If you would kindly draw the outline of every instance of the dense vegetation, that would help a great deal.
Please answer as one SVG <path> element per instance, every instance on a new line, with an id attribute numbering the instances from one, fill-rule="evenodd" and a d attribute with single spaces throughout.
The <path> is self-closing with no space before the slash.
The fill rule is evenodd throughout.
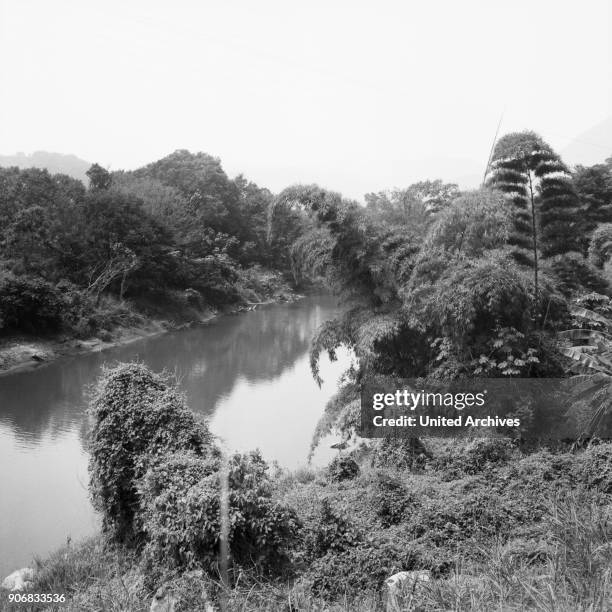
<path id="1" fill-rule="evenodd" d="M 124 265 L 104 290 L 126 295 L 147 290 L 146 273 L 184 278 L 209 298 L 211 285 L 195 285 L 203 270 L 223 274 L 224 267 L 278 263 L 297 280 L 322 278 L 345 302 L 344 314 L 322 326 L 312 344 L 311 363 L 314 378 L 320 381 L 319 356 L 347 346 L 355 357 L 315 431 L 313 446 L 333 429 L 343 435 L 342 451 L 326 470 L 271 474 L 258 454 L 223 458 L 205 425 L 194 420 L 171 381 L 138 365 L 123 365 L 104 373 L 92 402 L 91 470 L 93 499 L 104 516 L 105 535 L 42 563 L 35 589 L 72 594 L 68 610 L 146 610 L 151 593 L 162 583 L 175 594 L 178 610 L 203 609 L 203 591 L 232 610 L 381 610 L 383 580 L 398 571 L 429 571 L 432 580 L 402 593 L 401 610 L 608 610 L 612 606 L 611 571 L 612 445 L 596 438 L 611 415 L 612 372 L 610 258 L 612 254 L 612 162 L 570 171 L 551 147 L 531 132 L 507 135 L 497 143 L 483 188 L 466 193 L 440 181 L 423 181 L 404 190 L 366 195 L 366 207 L 315 185 L 290 187 L 276 196 L 238 179 L 228 182 L 214 159 L 180 151 L 139 171 L 111 176 L 95 167 L 82 202 L 104 202 L 94 229 L 105 227 L 107 207 L 139 219 L 156 244 L 141 250 L 124 235 L 107 257 Z M 577 436 L 572 440 L 525 445 L 521 439 L 355 441 L 359 415 L 359 389 L 368 378 L 454 380 L 473 377 L 566 377 L 576 381 Z M 52 293 L 54 280 L 41 269 L 11 269 L 13 283 L 28 274 Z M 148 257 L 170 267 L 133 265 L 134 257 L 144 265 Z M 525 406 L 526 423 L 539 417 Z M 34 248 L 27 252 L 30 267 L 36 259 Z M 242 222 L 245 208 L 252 222 Z"/>
<path id="2" fill-rule="evenodd" d="M 181 150 L 138 171 L 109 173 L 95 163 L 88 171 L 89 188 L 77 179 L 35 168 L 21 170 L 15 167 L 0 169 L 0 332 L 25 332 L 39 334 L 61 330 L 85 337 L 129 322 L 139 314 L 171 313 L 260 299 L 270 279 L 264 274 L 253 274 L 252 270 L 273 269 L 279 273 L 288 273 L 288 246 L 304 229 L 305 219 L 298 213 L 277 214 L 271 234 L 268 213 L 273 194 L 242 178 L 228 179 L 218 159 Z"/>
<path id="3" fill-rule="evenodd" d="M 324 273 L 328 282 L 350 304 L 343 316 L 324 325 L 313 342 L 311 365 L 317 379 L 319 355 L 326 350 L 332 358 L 341 345 L 352 349 L 357 359 L 337 397 L 329 403 L 313 442 L 335 427 L 348 439 L 355 433 L 360 385 L 367 377 L 394 379 L 407 377 L 438 381 L 478 376 L 564 377 L 593 365 L 593 353 L 607 360 L 609 348 L 601 342 L 611 323 L 601 318 L 610 304 L 609 243 L 611 164 L 576 169 L 573 175 L 548 145 L 532 132 L 506 135 L 496 145 L 484 188 L 460 194 L 439 182 L 422 185 L 417 197 L 412 189 L 385 196 L 369 196 L 367 208 L 315 187 L 290 188 L 279 195 L 279 203 L 309 209 L 318 222 L 315 229 L 298 240 L 292 251 L 294 264 L 304 275 Z M 586 336 L 599 328 L 599 344 L 585 345 Z M 537 415 L 523 414 L 526 422 Z M 566 333 L 580 327 L 580 334 Z"/>

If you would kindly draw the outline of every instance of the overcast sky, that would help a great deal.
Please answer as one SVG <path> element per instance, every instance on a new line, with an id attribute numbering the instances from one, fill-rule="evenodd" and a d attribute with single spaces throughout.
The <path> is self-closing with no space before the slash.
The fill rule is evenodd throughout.
<path id="1" fill-rule="evenodd" d="M 120 0 L 0 0 L 0 154 L 44 150 L 71 153 L 114 169 L 138 167 L 182 147 L 219 156 L 230 176 L 240 172 L 275 191 L 295 182 L 316 182 L 360 199 L 365 192 L 406 185 L 422 178 L 453 179 L 467 185 L 481 176 L 499 117 L 504 112 L 502 132 L 532 128 L 560 151 L 576 136 L 611 115 L 610 0 L 513 0 L 405 0 L 401 1 L 225 0 Z M 605 142 L 592 142 L 606 158 Z"/>

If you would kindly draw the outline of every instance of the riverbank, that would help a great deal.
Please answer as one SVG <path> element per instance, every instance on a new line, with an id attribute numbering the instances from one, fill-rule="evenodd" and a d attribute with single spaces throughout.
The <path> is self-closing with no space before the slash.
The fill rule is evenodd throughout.
<path id="1" fill-rule="evenodd" d="M 118 547 L 101 535 L 64 548 L 37 564 L 32 592 L 65 593 L 67 602 L 59 608 L 31 608 L 44 611 L 87 612 L 95 610 L 147 612 L 156 593 L 163 599 L 176 601 L 176 612 L 203 610 L 204 595 L 217 607 L 224 598 L 227 610 L 255 611 L 360 612 L 415 610 L 426 612 L 451 609 L 474 612 L 486 610 L 554 610 L 561 612 L 610 609 L 612 595 L 608 577 L 612 562 L 610 520 L 612 444 L 602 444 L 577 453 L 540 451 L 526 455 L 503 441 L 480 440 L 449 448 L 433 441 L 425 463 L 399 466 L 397 448 L 390 455 L 379 442 L 363 455 L 356 470 L 349 455 L 325 469 L 278 473 L 274 478 L 274 500 L 295 509 L 302 531 L 291 554 L 289 574 L 273 579 L 243 568 L 230 589 L 199 569 L 167 572 L 147 565 L 134 551 Z M 401 586 L 394 594 L 385 581 L 393 575 Z M 380 463 L 393 458 L 393 466 Z"/>
<path id="2" fill-rule="evenodd" d="M 302 298 L 278 273 L 267 271 L 250 271 L 250 276 L 257 279 L 257 283 L 241 290 L 241 300 L 231 304 L 204 305 L 200 303 L 190 303 L 190 295 L 176 297 L 157 303 L 148 302 L 135 305 L 127 303 L 127 307 L 133 314 L 127 324 L 120 324 L 108 329 L 102 329 L 96 334 L 83 338 L 77 337 L 68 330 L 60 334 L 45 337 L 37 335 L 13 334 L 0 340 L 0 376 L 6 375 L 38 368 L 64 357 L 102 351 L 129 344 L 140 339 L 156 336 L 170 331 L 208 323 L 219 316 L 252 310 L 267 304 L 295 301 Z"/>

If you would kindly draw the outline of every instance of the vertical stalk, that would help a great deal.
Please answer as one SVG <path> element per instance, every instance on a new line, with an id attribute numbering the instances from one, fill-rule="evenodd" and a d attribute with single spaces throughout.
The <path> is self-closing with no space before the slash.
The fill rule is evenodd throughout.
<path id="1" fill-rule="evenodd" d="M 532 232 L 532 239 L 534 262 L 534 282 L 535 302 L 537 306 L 539 299 L 538 267 L 539 266 L 538 259 L 538 252 L 537 235 L 536 220 L 535 201 L 532 178 L 531 174 L 531 170 L 527 169 L 529 185 L 529 189 L 531 208 Z"/>
<path id="2" fill-rule="evenodd" d="M 229 588 L 229 577 L 228 573 L 229 557 L 229 467 L 227 454 L 223 451 L 220 473 L 220 534 L 219 565 L 222 590 L 220 601 L 222 612 L 227 612 L 227 592 Z"/>

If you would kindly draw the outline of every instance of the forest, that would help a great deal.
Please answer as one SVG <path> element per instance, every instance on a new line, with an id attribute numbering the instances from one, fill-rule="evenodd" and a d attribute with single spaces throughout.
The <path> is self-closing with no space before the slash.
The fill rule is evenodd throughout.
<path id="1" fill-rule="evenodd" d="M 206 154 L 180 151 L 136 171 L 110 173 L 95 163 L 88 171 L 88 188 L 79 180 L 40 169 L 0 168 L 0 215 L 1 219 L 0 326 L 2 333 L 50 334 L 60 331 L 83 338 L 106 332 L 142 315 L 169 314 L 189 316 L 189 309 L 221 306 L 255 298 L 271 279 L 255 272 L 264 268 L 284 273 L 289 271 L 288 246 L 305 228 L 306 220 L 298 211 L 276 215 L 272 233 L 267 218 L 273 194 L 239 176 L 229 180 L 218 160 Z"/>
<path id="2" fill-rule="evenodd" d="M 70 595 L 62 610 L 149 610 L 193 610 L 364 611 L 369 610 L 609 610 L 612 606 L 612 445 L 604 438 L 612 412 L 612 157 L 595 166 L 570 168 L 540 136 L 530 131 L 505 135 L 496 142 L 481 188 L 466 191 L 437 179 L 365 196 L 365 205 L 316 185 L 293 185 L 275 195 L 240 176 L 230 180 L 215 157 L 180 151 L 138 170 L 110 173 L 95 164 L 88 172 L 90 185 L 40 170 L 1 169 L 2 269 L 0 280 L 0 322 L 3 333 L 46 333 L 63 329 L 86 336 L 122 323 L 122 317 L 195 303 L 198 308 L 248 301 L 264 269 L 273 271 L 294 287 L 323 283 L 343 304 L 342 314 L 321 326 L 311 343 L 310 362 L 314 384 L 321 383 L 320 357 L 348 348 L 354 358 L 313 434 L 313 450 L 332 432 L 341 436 L 338 455 L 326 468 L 292 472 L 268 466 L 257 452 L 224 456 L 209 428 L 190 411 L 173 378 L 132 362 L 105 369 L 91 398 L 90 469 L 92 498 L 103 519 L 103 534 L 41 561 L 33 587 L 36 592 L 63 592 Z M 529 405 L 520 407 L 524 431 L 512 438 L 360 440 L 360 391 L 365 379 L 451 381 L 475 378 L 553 378 L 574 380 L 576 436 L 565 440 L 530 439 L 528 429 L 542 417 Z M 395 593 L 384 581 L 403 571 L 403 587 Z"/>

